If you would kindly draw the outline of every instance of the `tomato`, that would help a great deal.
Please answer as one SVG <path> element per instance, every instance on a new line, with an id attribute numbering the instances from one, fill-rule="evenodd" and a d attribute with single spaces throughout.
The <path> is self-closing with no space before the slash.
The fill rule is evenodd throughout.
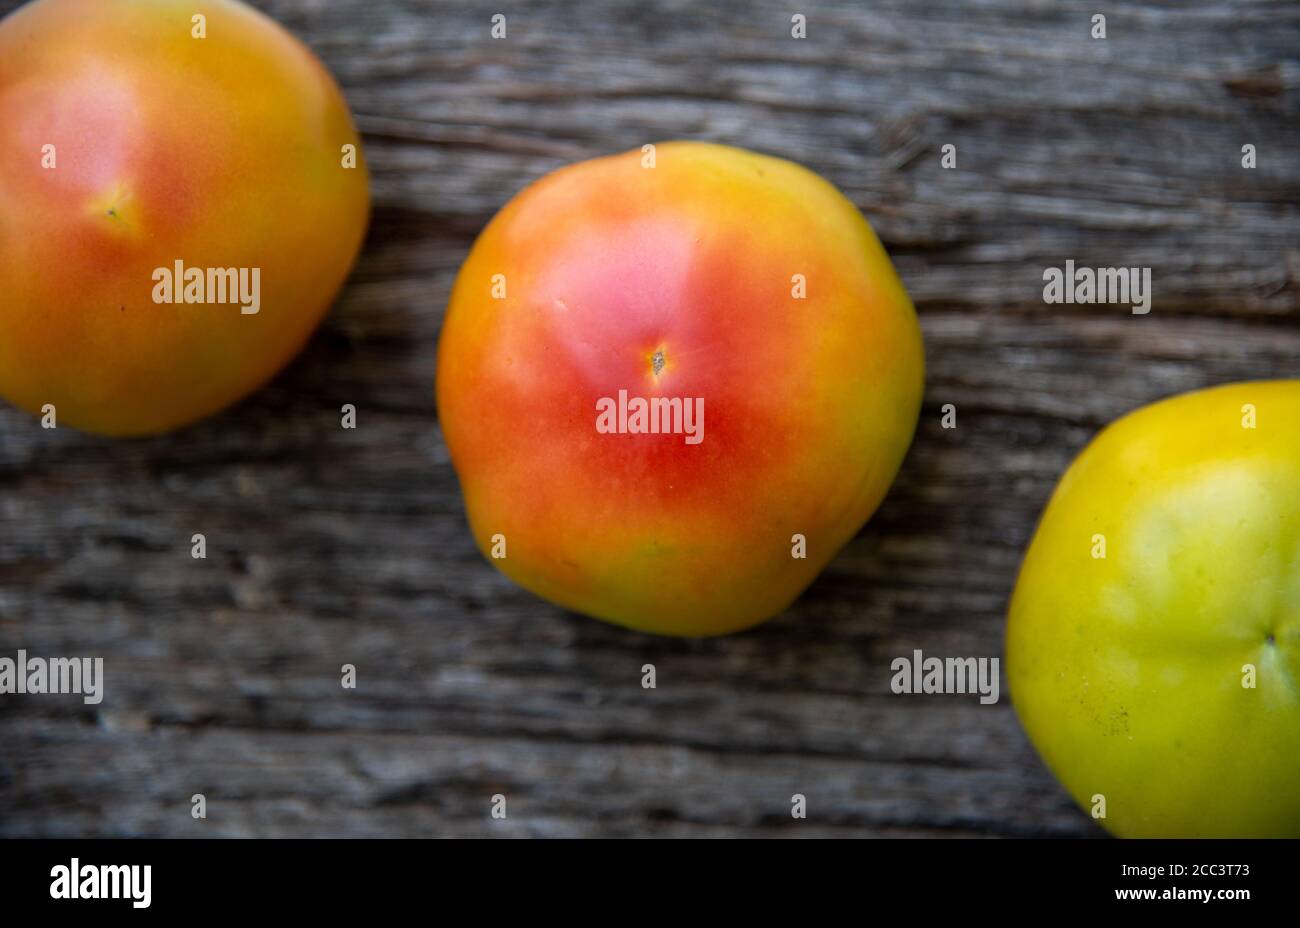
<path id="1" fill-rule="evenodd" d="M 788 606 L 877 508 L 898 470 L 916 425 L 923 385 L 922 339 L 914 310 L 881 244 L 857 209 L 828 182 L 794 163 L 716 144 L 674 142 L 563 168 L 529 187 L 502 209 L 478 239 L 457 278 L 440 341 L 437 388 L 441 426 L 462 485 L 472 532 L 493 563 L 525 587 L 565 607 L 636 629 L 687 636 L 719 634 L 754 625 Z"/>
<path id="2" fill-rule="evenodd" d="M 1106 812 L 1100 823 L 1122 836 L 1300 836 L 1300 380 L 1235 384 L 1174 397 L 1134 412 L 1105 429 L 1072 464 L 1050 500 L 1024 561 L 1011 604 L 1006 641 L 1007 672 L 1014 704 L 1032 741 L 1075 800 L 1088 809 Z"/>
<path id="3" fill-rule="evenodd" d="M 298 352 L 329 307 L 358 252 L 369 216 L 368 181 L 356 131 L 337 85 L 309 50 L 263 14 L 233 0 L 38 0 L 0 21 L 0 311 L 0 395 L 36 414 L 52 406 L 56 422 L 111 436 L 157 433 L 191 422 L 229 405 L 269 379 Z"/>

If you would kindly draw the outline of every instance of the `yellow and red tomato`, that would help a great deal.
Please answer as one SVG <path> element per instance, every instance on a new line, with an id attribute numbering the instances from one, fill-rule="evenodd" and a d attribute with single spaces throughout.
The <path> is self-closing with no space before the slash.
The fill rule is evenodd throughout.
<path id="1" fill-rule="evenodd" d="M 1007 670 L 1013 701 L 1032 742 L 1078 803 L 1121 836 L 1300 836 L 1300 380 L 1236 384 L 1183 395 L 1138 410 L 1106 428 L 1069 468 L 1048 505 L 1024 561 L 1012 601 L 1006 639 Z"/>
<path id="2" fill-rule="evenodd" d="M 514 581 L 563 606 L 635 629 L 692 636 L 730 632 L 761 622 L 789 605 L 877 508 L 894 478 L 915 430 L 923 386 L 923 343 L 914 310 L 884 250 L 859 211 L 827 181 L 791 162 L 714 144 L 675 142 L 562 168 L 530 186 L 502 209 L 478 239 L 459 273 L 445 320 L 438 358 L 437 392 L 441 426 L 464 491 L 471 528 L 482 550 Z M 702 404 L 704 426 L 697 442 L 683 432 L 644 433 L 598 428 L 601 413 L 639 398 Z"/>
<path id="3" fill-rule="evenodd" d="M 0 395 L 33 413 L 53 405 L 58 423 L 112 435 L 155 433 L 191 422 L 235 402 L 274 375 L 299 350 L 327 310 L 360 248 L 369 212 L 368 179 L 358 137 L 339 88 L 309 50 L 266 16 L 235 0 L 36 0 L 0 22 L 0 287 Z M 259 270 L 257 312 L 245 313 L 250 303 L 156 303 L 159 270 L 177 268 L 190 270 L 232 269 Z M 354 146 L 355 168 L 344 146 Z"/>

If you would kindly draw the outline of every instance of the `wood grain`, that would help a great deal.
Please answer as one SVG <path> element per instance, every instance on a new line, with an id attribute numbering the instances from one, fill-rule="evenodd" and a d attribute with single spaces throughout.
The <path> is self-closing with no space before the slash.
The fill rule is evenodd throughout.
<path id="1" fill-rule="evenodd" d="M 1020 553 L 1062 468 L 1101 425 L 1144 402 L 1206 384 L 1297 374 L 1300 255 L 1300 4 L 1237 1 L 1111 5 L 1104 42 L 1088 35 L 1095 4 L 1060 2 L 685 3 L 433 3 L 414 0 L 276 0 L 258 4 L 308 42 L 340 79 L 365 134 L 376 207 L 366 251 L 332 315 L 300 358 L 266 390 L 220 416 L 163 439 L 115 442 L 40 426 L 0 404 L 0 653 L 103 656 L 108 696 L 95 708 L 74 697 L 0 696 L 0 835 L 1097 835 L 1027 745 L 1008 700 L 987 708 L 968 698 L 892 696 L 889 661 L 916 648 L 938 655 L 996 655 Z M 927 340 L 928 386 L 920 429 L 901 476 L 880 512 L 788 613 L 749 633 L 694 643 L 640 636 L 560 611 L 513 586 L 475 553 L 431 395 L 436 340 L 451 281 L 478 230 L 507 199 L 539 175 L 569 161 L 681 136 L 732 143 L 799 160 L 835 181 L 872 219 L 917 303 Z M 1119 306 L 1044 306 L 1041 271 L 1071 258 L 1084 265 L 1152 266 L 1156 299 L 1146 317 Z M 340 430 L 337 409 L 356 403 L 360 428 Z M 808 15 L 808 39 L 788 37 L 793 11 Z M 490 15 L 507 13 L 508 39 L 489 38 Z M 208 560 L 189 558 L 192 533 L 208 535 Z M 791 794 L 808 796 L 808 820 L 790 819 Z M 489 818 L 490 796 L 508 796 L 508 819 Z M 341 664 L 358 667 L 357 689 L 339 687 Z M 207 820 L 190 818 L 193 793 L 208 797 Z M 944 403 L 957 405 L 958 429 L 939 427 Z M 957 169 L 940 168 L 939 148 L 957 145 Z M 657 665 L 659 688 L 640 688 L 644 663 Z M 1241 168 L 1241 146 L 1256 145 L 1258 168 Z"/>

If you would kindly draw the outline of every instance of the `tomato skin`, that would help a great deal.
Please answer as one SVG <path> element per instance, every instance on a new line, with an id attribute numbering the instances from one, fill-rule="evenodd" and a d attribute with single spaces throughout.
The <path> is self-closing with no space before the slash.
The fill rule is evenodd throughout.
<path id="1" fill-rule="evenodd" d="M 268 17 L 236 0 L 36 0 L 0 21 L 0 291 L 0 396 L 35 414 L 54 405 L 58 424 L 113 436 L 154 434 L 182 426 L 226 407 L 269 380 L 299 351 L 329 308 L 359 251 L 370 214 L 368 176 L 359 138 L 337 84 L 308 49 Z M 155 273 L 180 261 L 185 269 L 244 269 L 251 288 L 255 268 L 260 297 L 245 314 L 239 302 L 157 302 Z M 344 145 L 357 146 L 356 168 L 344 167 Z M 194 37 L 196 13 L 205 15 L 205 38 Z"/>
<path id="2" fill-rule="evenodd" d="M 474 244 L 454 287 L 439 347 L 437 388 L 440 423 L 464 493 L 471 530 L 492 563 L 523 586 L 567 608 L 637 629 L 686 636 L 721 634 L 760 623 L 789 605 L 880 504 L 900 465 L 916 425 L 923 385 L 923 346 L 914 310 L 884 250 L 857 209 L 827 182 L 798 165 L 734 148 L 691 142 L 657 144 L 652 169 L 639 150 L 569 166 L 542 178 L 505 206 Z M 691 445 L 679 434 L 605 434 L 597 431 L 597 403 L 622 391 L 634 396 L 699 400 L 704 412 L 703 440 Z M 807 538 L 807 558 L 792 558 L 795 533 Z M 505 539 L 505 558 L 492 557 L 495 535 Z"/>
<path id="3" fill-rule="evenodd" d="M 1063 475 L 1027 551 L 1010 607 L 1006 639 L 1007 672 L 1014 705 L 1033 744 L 1076 801 L 1089 812 L 1105 797 L 1105 827 L 1119 836 L 1300 836 L 1300 379 L 1233 384 L 1170 398 L 1133 412 L 1102 431 Z"/>

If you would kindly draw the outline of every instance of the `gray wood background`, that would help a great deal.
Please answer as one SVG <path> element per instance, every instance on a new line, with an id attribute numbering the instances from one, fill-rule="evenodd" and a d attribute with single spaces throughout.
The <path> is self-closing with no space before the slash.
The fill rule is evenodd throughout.
<path id="1" fill-rule="evenodd" d="M 198 426 L 158 440 L 113 441 L 49 430 L 0 403 L 0 653 L 103 656 L 107 697 L 95 708 L 72 696 L 0 696 L 0 835 L 1099 835 L 1035 757 L 1007 701 L 985 708 L 969 697 L 901 697 L 889 693 L 890 660 L 908 654 L 996 656 L 1020 553 L 1060 472 L 1099 426 L 1134 407 L 1174 392 L 1237 379 L 1297 375 L 1300 256 L 1300 4 L 1284 3 L 901 2 L 432 3 L 415 0 L 267 0 L 258 4 L 310 43 L 337 75 L 363 128 L 374 175 L 375 218 L 364 255 L 329 319 L 298 361 L 261 394 Z M 563 612 L 514 587 L 476 554 L 436 420 L 432 386 L 439 324 L 455 270 L 492 212 L 531 180 L 567 162 L 681 136 L 736 144 L 802 161 L 835 181 L 872 219 L 917 303 L 927 340 L 928 388 L 917 440 L 884 507 L 791 611 L 748 634 L 696 642 L 644 637 Z M 1156 299 L 1146 317 L 1119 306 L 1044 306 L 1041 273 L 1071 258 L 1084 265 L 1152 266 Z M 341 404 L 358 405 L 360 429 L 338 428 Z M 206 532 L 210 558 L 191 560 L 189 537 Z M 807 40 L 789 38 L 791 12 L 808 15 Z M 490 15 L 507 13 L 508 39 L 489 38 Z M 791 794 L 807 795 L 808 820 L 791 820 Z M 508 819 L 489 818 L 490 796 L 508 796 Z M 958 406 L 958 429 L 939 427 L 942 404 Z M 1091 15 L 1108 14 L 1106 40 L 1090 38 Z M 341 664 L 358 667 L 357 689 L 339 687 Z M 206 794 L 208 819 L 190 818 L 192 794 Z M 640 688 L 644 663 L 658 666 L 658 689 Z M 958 169 L 940 168 L 944 143 L 957 145 Z M 1258 147 L 1258 169 L 1241 168 L 1245 143 Z"/>

